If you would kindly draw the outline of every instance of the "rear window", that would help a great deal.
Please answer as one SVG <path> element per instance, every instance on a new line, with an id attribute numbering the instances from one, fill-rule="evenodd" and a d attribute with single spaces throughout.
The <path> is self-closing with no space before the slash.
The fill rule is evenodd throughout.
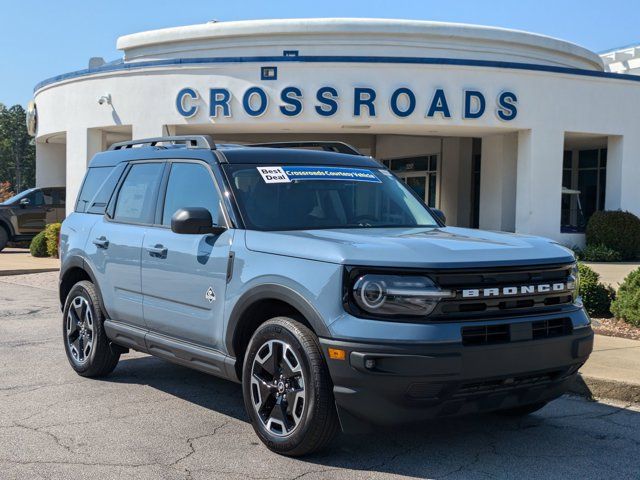
<path id="1" fill-rule="evenodd" d="M 86 176 L 77 202 L 75 211 L 81 213 L 104 214 L 107 204 L 116 185 L 125 167 L 124 162 L 115 167 L 95 167 L 89 169 Z"/>

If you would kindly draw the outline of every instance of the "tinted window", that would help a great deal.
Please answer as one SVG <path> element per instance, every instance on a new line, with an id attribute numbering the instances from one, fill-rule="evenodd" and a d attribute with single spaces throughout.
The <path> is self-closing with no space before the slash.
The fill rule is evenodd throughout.
<path id="1" fill-rule="evenodd" d="M 424 205 L 405 186 L 386 170 L 316 166 L 259 167 L 255 165 L 230 165 L 225 167 L 230 174 L 232 187 L 244 220 L 249 228 L 261 230 L 290 230 L 306 229 L 438 226 L 436 222 Z M 285 174 L 276 173 L 276 177 L 260 174 L 259 169 L 279 169 Z"/>
<path id="2" fill-rule="evenodd" d="M 168 182 L 162 221 L 162 225 L 170 225 L 173 214 L 180 208 L 193 207 L 204 207 L 210 211 L 215 224 L 219 224 L 219 196 L 209 170 L 205 166 L 192 163 L 174 163 L 172 167 Z"/>
<path id="3" fill-rule="evenodd" d="M 86 211 L 87 213 L 98 214 L 104 214 L 106 208 L 113 192 L 123 172 L 126 167 L 126 163 L 121 163 L 112 169 L 110 173 L 104 181 L 91 201 L 89 206 Z"/>
<path id="4" fill-rule="evenodd" d="M 162 175 L 164 163 L 146 163 L 133 165 L 129 172 L 120 189 L 116 203 L 114 218 L 117 221 L 136 223 L 152 223 L 154 215 L 156 194 Z"/>
<path id="5" fill-rule="evenodd" d="M 114 167 L 101 167 L 99 168 L 90 168 L 85 177 L 77 202 L 75 211 L 82 213 L 86 212 L 90 205 L 91 200 L 95 197 L 96 193 Z"/>

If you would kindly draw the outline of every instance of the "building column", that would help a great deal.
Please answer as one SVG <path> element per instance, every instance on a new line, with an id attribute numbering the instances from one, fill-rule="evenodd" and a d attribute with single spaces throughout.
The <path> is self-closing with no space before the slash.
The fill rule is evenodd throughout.
<path id="1" fill-rule="evenodd" d="M 64 143 L 52 143 L 36 142 L 36 177 L 35 179 L 37 187 L 57 187 L 66 185 L 66 147 Z"/>
<path id="2" fill-rule="evenodd" d="M 608 142 L 605 200 L 605 210 L 626 210 L 640 217 L 640 173 L 640 138 L 636 135 L 628 135 L 622 136 L 610 136 Z"/>
<path id="3" fill-rule="evenodd" d="M 482 138 L 481 153 L 479 224 L 480 229 L 515 232 L 516 175 L 516 167 L 518 151 L 518 134 L 507 134 L 486 136 Z"/>
<path id="4" fill-rule="evenodd" d="M 564 141 L 564 131 L 540 128 L 535 130 L 519 131 L 518 136 L 518 146 L 516 196 L 516 233 L 539 235 L 560 240 L 562 176 Z"/>
<path id="5" fill-rule="evenodd" d="M 87 128 L 78 128 L 67 131 L 66 156 L 66 214 L 68 215 L 75 209 L 75 204 L 86 169 L 89 161 L 87 145 Z"/>

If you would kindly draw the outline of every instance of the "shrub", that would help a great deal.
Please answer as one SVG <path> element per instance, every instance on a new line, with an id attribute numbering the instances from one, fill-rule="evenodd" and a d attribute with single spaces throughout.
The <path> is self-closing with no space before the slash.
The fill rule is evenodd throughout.
<path id="1" fill-rule="evenodd" d="M 14 194 L 11 189 L 11 184 L 8 182 L 0 182 L 0 202 L 2 202 L 13 196 Z"/>
<path id="2" fill-rule="evenodd" d="M 58 245 L 59 235 L 61 224 L 59 223 L 54 223 L 46 226 L 44 231 L 46 240 L 46 246 L 47 254 L 52 257 L 58 258 Z"/>
<path id="3" fill-rule="evenodd" d="M 588 245 L 578 253 L 580 260 L 594 262 L 617 262 L 622 261 L 622 255 L 617 251 L 603 245 Z"/>
<path id="4" fill-rule="evenodd" d="M 32 240 L 30 246 L 30 252 L 33 257 L 47 257 L 47 245 L 46 240 L 45 233 L 46 232 L 42 231 L 35 236 Z"/>
<path id="5" fill-rule="evenodd" d="M 636 216 L 629 212 L 617 211 L 597 211 L 591 217 L 588 222 L 586 230 L 586 239 L 587 245 L 598 245 L 620 253 L 622 260 L 634 260 L 640 257 L 640 219 Z"/>
<path id="6" fill-rule="evenodd" d="M 640 327 L 640 268 L 628 274 L 620 286 L 615 300 L 612 304 L 611 310 L 616 317 L 625 321 L 635 326 Z"/>
<path id="7" fill-rule="evenodd" d="M 598 317 L 611 317 L 611 305 L 612 301 L 615 296 L 615 291 L 610 287 L 599 282 L 600 275 L 585 264 L 579 264 L 580 280 L 580 294 L 586 310 L 591 316 Z"/>

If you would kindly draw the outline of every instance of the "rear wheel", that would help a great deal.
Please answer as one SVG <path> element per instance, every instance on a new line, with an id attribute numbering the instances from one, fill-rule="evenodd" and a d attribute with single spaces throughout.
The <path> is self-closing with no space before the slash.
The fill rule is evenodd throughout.
<path id="1" fill-rule="evenodd" d="M 8 242 L 9 238 L 7 231 L 1 226 L 0 227 L 0 252 L 5 248 Z"/>
<path id="2" fill-rule="evenodd" d="M 247 349 L 243 369 L 243 392 L 246 409 L 257 435 L 268 448 L 277 453 L 292 456 L 305 455 L 325 447 L 337 432 L 339 425 L 333 397 L 332 384 L 317 338 L 313 332 L 299 322 L 287 317 L 277 317 L 262 324 L 254 334 Z"/>
<path id="3" fill-rule="evenodd" d="M 539 402 L 533 404 L 525 405 L 497 411 L 496 413 L 500 414 L 500 415 L 516 417 L 521 416 L 525 416 L 535 412 L 541 409 L 546 406 L 548 402 Z"/>
<path id="4" fill-rule="evenodd" d="M 100 306 L 95 286 L 90 281 L 80 281 L 73 286 L 67 297 L 63 314 L 63 340 L 68 360 L 72 367 L 79 375 L 87 377 L 97 377 L 106 376 L 114 370 L 120 358 L 120 352 L 111 345 L 105 333 L 103 323 L 105 318 Z"/>

